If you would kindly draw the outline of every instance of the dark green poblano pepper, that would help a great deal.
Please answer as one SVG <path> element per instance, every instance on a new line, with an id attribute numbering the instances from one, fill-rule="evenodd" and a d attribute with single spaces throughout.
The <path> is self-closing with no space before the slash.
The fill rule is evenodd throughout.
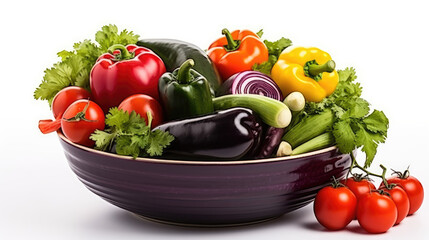
<path id="1" fill-rule="evenodd" d="M 164 73 L 159 80 L 158 87 L 161 101 L 168 120 L 183 119 L 197 116 L 211 113 L 214 111 L 210 89 L 210 85 L 203 75 L 192 69 L 194 65 L 194 59 L 188 59 L 178 68 L 171 73 Z"/>

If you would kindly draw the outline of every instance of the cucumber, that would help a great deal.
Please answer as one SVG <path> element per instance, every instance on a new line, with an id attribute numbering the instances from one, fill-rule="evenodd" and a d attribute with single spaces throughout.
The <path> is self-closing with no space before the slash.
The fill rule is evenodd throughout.
<path id="1" fill-rule="evenodd" d="M 235 94 L 233 95 L 227 95 L 215 98 L 213 98 L 213 102 L 215 110 L 222 110 L 235 107 L 241 107 L 248 108 L 252 110 L 260 117 L 262 121 L 271 126 L 277 128 L 283 128 L 287 127 L 290 123 L 292 115 L 290 110 L 284 103 L 274 99 L 267 97 L 259 95 L 253 94 Z"/>

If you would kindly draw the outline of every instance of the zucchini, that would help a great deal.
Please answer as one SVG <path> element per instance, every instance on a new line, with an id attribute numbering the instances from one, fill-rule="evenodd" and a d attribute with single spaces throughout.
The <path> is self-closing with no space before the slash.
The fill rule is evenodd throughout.
<path id="1" fill-rule="evenodd" d="M 321 149 L 331 146 L 335 145 L 335 139 L 332 133 L 328 132 L 320 135 L 300 145 L 294 149 L 292 151 L 291 155 L 296 155 Z"/>
<path id="2" fill-rule="evenodd" d="M 290 123 L 292 115 L 290 110 L 284 103 L 274 99 L 260 95 L 252 94 L 236 94 L 232 95 L 227 95 L 215 98 L 213 98 L 213 102 L 215 110 L 222 110 L 235 107 L 241 107 L 248 108 L 254 111 L 262 120 L 262 121 L 271 126 L 277 128 L 283 128 L 287 127 Z"/>
<path id="3" fill-rule="evenodd" d="M 334 115 L 331 110 L 328 109 L 317 115 L 312 115 L 304 118 L 287 132 L 285 134 L 282 139 L 282 140 L 287 142 L 294 148 L 311 139 L 324 133 L 331 128 L 334 122 Z"/>

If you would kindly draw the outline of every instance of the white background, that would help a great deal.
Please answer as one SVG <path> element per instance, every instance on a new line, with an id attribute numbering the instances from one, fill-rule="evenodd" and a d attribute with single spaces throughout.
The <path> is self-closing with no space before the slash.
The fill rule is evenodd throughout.
<path id="1" fill-rule="evenodd" d="M 292 39 L 296 46 L 316 46 L 330 53 L 339 68 L 354 66 L 364 89 L 364 97 L 376 108 L 384 111 L 391 121 L 387 143 L 381 146 L 371 170 L 379 171 L 378 165 L 382 163 L 390 168 L 405 169 L 409 165 L 412 174 L 420 179 L 426 188 L 429 183 L 427 148 L 429 131 L 428 123 L 429 71 L 428 5 L 422 1 L 255 1 L 137 1 L 133 2 L 119 1 L 38 1 L 2 1 L 0 19 L 0 83 L 1 112 L 0 121 L 0 239 L 236 239 L 346 239 L 374 238 L 381 239 L 401 239 L 405 237 L 416 239 L 428 239 L 427 224 L 429 213 L 427 200 L 417 213 L 383 235 L 366 235 L 355 221 L 345 230 L 334 232 L 325 231 L 317 222 L 312 211 L 312 204 L 274 221 L 252 226 L 217 229 L 200 229 L 169 226 L 138 219 L 126 212 L 109 204 L 87 190 L 77 179 L 69 168 L 56 135 L 42 135 L 36 126 L 39 119 L 52 118 L 47 102 L 33 100 L 33 91 L 41 81 L 44 69 L 59 61 L 55 54 L 60 50 L 72 48 L 72 44 L 87 38 L 93 39 L 96 31 L 106 24 L 114 23 L 121 29 L 126 28 L 148 38 L 176 38 L 195 43 L 204 49 L 219 36 L 222 28 L 226 27 L 231 30 L 247 28 L 256 31 L 263 28 L 265 33 L 264 38 L 274 40 L 284 36 Z"/>

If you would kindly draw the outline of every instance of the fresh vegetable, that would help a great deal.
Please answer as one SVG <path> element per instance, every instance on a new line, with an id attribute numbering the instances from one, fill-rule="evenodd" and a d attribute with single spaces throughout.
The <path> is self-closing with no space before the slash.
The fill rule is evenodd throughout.
<path id="1" fill-rule="evenodd" d="M 332 186 L 328 186 L 323 188 L 318 192 L 314 201 L 314 212 L 318 222 L 326 228 L 330 230 L 339 230 L 345 228 L 353 219 L 355 215 L 355 211 L 357 203 L 357 200 L 352 191 L 345 187 L 340 184 L 335 180 Z"/>
<path id="2" fill-rule="evenodd" d="M 248 30 L 236 30 L 231 33 L 226 29 L 222 29 L 222 34 L 225 36 L 218 39 L 209 46 L 207 54 L 214 63 L 220 74 L 223 81 L 224 81 L 234 74 L 242 71 L 251 70 L 253 65 L 262 63 L 268 60 L 268 50 L 264 43 L 261 40 L 258 35 Z"/>
<path id="3" fill-rule="evenodd" d="M 395 224 L 397 217 L 397 209 L 395 204 L 393 200 L 388 196 L 384 194 L 377 192 L 370 192 L 361 197 L 358 202 L 357 207 L 357 218 L 360 225 L 365 230 L 370 233 L 381 233 L 385 232 L 389 229 Z"/>
<path id="4" fill-rule="evenodd" d="M 278 148 L 276 155 L 278 157 L 288 156 L 292 154 L 292 146 L 288 143 L 284 141 L 281 141 Z"/>
<path id="5" fill-rule="evenodd" d="M 305 98 L 302 93 L 298 92 L 292 92 L 284 99 L 284 103 L 288 106 L 290 110 L 294 112 L 298 112 L 304 109 L 305 105 Z"/>
<path id="6" fill-rule="evenodd" d="M 277 61 L 280 55 L 283 51 L 283 50 L 292 45 L 292 41 L 289 39 L 282 37 L 282 38 L 273 42 L 266 40 L 263 41 L 266 46 L 268 50 L 269 55 L 268 60 L 264 62 L 259 64 L 255 64 L 252 66 L 252 70 L 258 71 L 270 76 L 272 68 Z M 260 37 L 262 37 L 263 31 L 261 30 L 256 34 Z"/>
<path id="7" fill-rule="evenodd" d="M 164 150 L 175 138 L 167 132 L 159 130 L 151 130 L 152 118 L 151 111 L 147 112 L 148 123 L 146 124 L 145 120 L 134 111 L 129 114 L 126 112 L 115 107 L 110 109 L 108 114 L 106 116 L 106 123 L 107 127 L 104 131 L 98 130 L 93 133 L 90 138 L 95 141 L 95 148 L 104 151 L 112 151 L 113 147 L 116 153 L 122 155 L 128 155 L 134 158 L 140 156 L 144 157 L 148 156 L 153 157 L 162 155 Z"/>
<path id="8" fill-rule="evenodd" d="M 284 132 L 284 128 L 267 127 L 264 132 L 263 138 L 260 145 L 259 149 L 256 151 L 255 155 L 255 159 L 266 158 L 270 157 L 279 145 L 281 141 Z"/>
<path id="9" fill-rule="evenodd" d="M 335 138 L 335 145 L 339 148 L 342 153 L 352 153 L 353 149 L 360 148 L 365 153 L 366 159 L 364 167 L 370 167 L 376 153 L 378 144 L 385 142 L 389 121 L 382 111 L 373 110 L 370 114 L 369 103 L 360 97 L 362 90 L 359 83 L 355 83 L 356 77 L 355 72 L 353 68 L 346 68 L 348 69 L 338 71 L 339 79 L 339 83 L 333 94 L 323 100 L 319 103 L 309 102 L 306 105 L 305 110 L 295 119 L 299 119 L 295 126 L 301 125 L 298 129 L 307 129 L 312 132 L 317 133 L 316 136 L 325 131 L 332 131 Z M 329 120 L 331 124 L 330 126 L 316 122 L 306 121 L 306 118 L 312 118 L 324 113 L 328 110 L 333 112 L 334 120 Z M 285 139 L 294 146 L 293 141 Z M 306 132 L 299 130 L 300 135 Z M 287 138 L 293 138 L 297 137 L 288 136 Z M 289 131 L 287 134 L 293 135 Z"/>
<path id="10" fill-rule="evenodd" d="M 324 111 L 319 114 L 311 115 L 308 116 L 299 121 L 296 125 L 286 132 L 282 139 L 290 144 L 294 148 L 328 131 L 332 126 L 334 122 L 334 116 L 333 112 L 329 109 L 325 109 Z"/>
<path id="11" fill-rule="evenodd" d="M 279 88 L 275 82 L 268 76 L 262 73 L 255 71 L 244 71 L 235 74 L 228 78 L 221 86 L 219 91 L 219 95 L 236 94 L 254 94 L 261 95 L 275 99 L 279 101 L 283 101 L 283 96 Z"/>
<path id="12" fill-rule="evenodd" d="M 74 86 L 70 86 L 63 89 L 56 94 L 52 102 L 52 110 L 55 120 L 56 121 L 48 120 L 39 120 L 39 128 L 41 132 L 45 134 L 50 133 L 56 131 L 61 128 L 61 119 L 63 114 L 68 107 L 75 101 L 81 99 L 90 99 L 90 93 L 83 88 Z"/>
<path id="13" fill-rule="evenodd" d="M 154 129 L 158 130 L 167 131 L 175 137 L 175 140 L 168 149 L 168 152 L 182 158 L 200 159 L 236 160 L 241 158 L 258 147 L 262 133 L 262 128 L 261 123 L 250 109 L 240 108 L 232 108 L 208 115 L 165 123 Z"/>
<path id="14" fill-rule="evenodd" d="M 408 197 L 410 202 L 410 207 L 408 215 L 410 215 L 416 212 L 421 206 L 423 202 L 424 196 L 424 190 L 422 185 L 420 181 L 416 178 L 410 175 L 408 169 L 403 172 L 403 173 L 396 171 L 393 173 L 397 176 L 387 179 L 387 183 L 390 184 L 395 184 L 404 189 L 407 194 Z M 384 185 L 384 183 L 381 184 Z"/>
<path id="15" fill-rule="evenodd" d="M 115 44 L 108 49 L 108 52 L 100 56 L 91 71 L 90 78 L 90 84 L 93 97 L 95 102 L 99 104 L 106 113 L 109 108 L 117 106 L 126 98 L 134 94 L 145 94 L 149 95 L 159 101 L 158 85 L 158 81 L 160 77 L 166 70 L 162 60 L 155 54 L 151 50 L 133 45 L 124 46 L 120 44 Z"/>
<path id="16" fill-rule="evenodd" d="M 398 224 L 408 215 L 410 207 L 410 202 L 406 192 L 400 187 L 396 185 L 391 185 L 391 186 L 379 188 L 384 191 L 388 194 L 395 204 L 397 208 L 397 218 L 395 224 L 396 225 Z"/>
<path id="17" fill-rule="evenodd" d="M 171 39 L 142 39 L 137 42 L 137 45 L 151 49 L 154 52 L 162 59 L 168 72 L 173 72 L 177 68 L 181 66 L 185 61 L 189 59 L 193 59 L 195 63 L 193 69 L 198 72 L 206 78 L 210 85 L 213 97 L 216 94 L 221 83 L 221 79 L 214 64 L 203 50 L 197 46 L 193 44 L 179 40 Z"/>
<path id="18" fill-rule="evenodd" d="M 41 83 L 34 93 L 34 98 L 37 99 L 47 100 L 51 104 L 54 97 L 59 91 L 68 86 L 78 86 L 89 90 L 89 78 L 90 72 L 98 57 L 102 54 L 107 51 L 108 48 L 114 44 L 121 44 L 125 45 L 130 44 L 135 44 L 137 41 L 139 36 L 130 31 L 124 30 L 119 33 L 118 28 L 114 25 L 107 25 L 102 27 L 102 29 L 95 34 L 95 39 L 98 44 L 95 43 L 89 40 L 85 40 L 74 44 L 72 51 L 63 50 L 57 54 L 61 59 L 61 61 L 53 65 L 53 67 L 45 70 L 45 74 Z"/>
<path id="19" fill-rule="evenodd" d="M 311 48 L 297 47 L 292 49 L 287 49 L 281 53 L 278 60 L 274 65 L 271 72 L 271 76 L 280 88 L 285 96 L 295 91 L 301 92 L 307 101 L 315 102 L 319 102 L 334 92 L 339 80 L 338 74 L 335 70 L 335 63 L 331 58 L 329 54 L 317 48 Z"/>
<path id="20" fill-rule="evenodd" d="M 134 111 L 148 123 L 148 117 L 147 113 L 149 112 L 152 117 L 152 122 L 151 127 L 153 128 L 159 125 L 163 122 L 163 110 L 159 102 L 155 100 L 155 99 L 148 95 L 142 94 L 136 94 L 132 95 L 124 100 L 119 104 L 118 109 L 129 113 L 130 115 Z"/>
<path id="21" fill-rule="evenodd" d="M 213 109 L 212 97 L 208 81 L 198 72 L 192 69 L 195 63 L 192 59 L 186 61 L 177 69 L 172 73 L 164 73 L 159 80 L 159 84 L 158 86 L 162 105 L 169 120 L 182 119 L 212 113 Z"/>
<path id="22" fill-rule="evenodd" d="M 90 139 L 90 135 L 97 130 L 99 131 L 104 129 L 105 125 L 105 118 L 104 114 L 102 110 L 97 104 L 92 101 L 88 100 L 77 100 L 70 105 L 66 110 L 63 115 L 61 121 L 61 127 L 64 134 L 69 140 L 75 143 L 90 147 L 94 147 L 94 142 Z"/>
<path id="23" fill-rule="evenodd" d="M 215 110 L 221 110 L 230 108 L 235 107 L 243 107 L 252 109 L 265 123 L 273 127 L 279 128 L 283 128 L 287 127 L 291 120 L 291 112 L 285 104 L 281 102 L 268 97 L 252 94 L 238 94 L 234 95 L 227 95 L 219 97 L 213 99 L 213 102 Z"/>
<path id="24" fill-rule="evenodd" d="M 335 140 L 332 134 L 328 132 L 320 135 L 298 146 L 292 150 L 291 155 L 296 155 L 308 152 L 314 151 L 328 147 L 333 146 L 335 142 Z"/>
<path id="25" fill-rule="evenodd" d="M 369 178 L 364 176 L 360 174 L 354 174 L 353 176 L 346 179 L 340 181 L 340 182 L 351 190 L 357 198 L 358 200 L 364 195 L 374 190 L 376 190 L 376 188 Z"/>

